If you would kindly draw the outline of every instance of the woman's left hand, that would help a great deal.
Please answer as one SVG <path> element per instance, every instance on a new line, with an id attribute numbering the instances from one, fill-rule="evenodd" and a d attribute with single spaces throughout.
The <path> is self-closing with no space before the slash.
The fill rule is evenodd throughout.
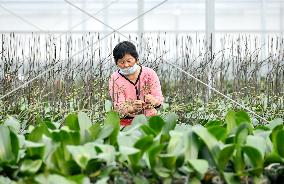
<path id="1" fill-rule="evenodd" d="M 147 94 L 146 96 L 145 94 L 145 101 L 146 105 L 147 105 L 153 108 L 154 107 L 160 104 L 157 103 L 159 103 L 157 99 L 152 95 L 151 94 Z"/>

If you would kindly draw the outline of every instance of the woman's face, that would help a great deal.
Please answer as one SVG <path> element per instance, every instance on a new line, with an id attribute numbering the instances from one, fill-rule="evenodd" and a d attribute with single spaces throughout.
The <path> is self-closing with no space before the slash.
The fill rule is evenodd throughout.
<path id="1" fill-rule="evenodd" d="M 127 68 L 134 66 L 134 65 L 137 61 L 134 57 L 129 54 L 125 54 L 123 58 L 119 59 L 117 62 L 117 66 L 122 69 Z"/>

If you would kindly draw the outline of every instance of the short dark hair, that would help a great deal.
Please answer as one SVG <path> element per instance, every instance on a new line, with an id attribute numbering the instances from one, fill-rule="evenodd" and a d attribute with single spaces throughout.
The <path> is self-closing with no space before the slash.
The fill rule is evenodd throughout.
<path id="1" fill-rule="evenodd" d="M 125 56 L 125 54 L 129 54 L 137 60 L 138 58 L 138 54 L 136 48 L 134 44 L 128 41 L 125 41 L 118 43 L 113 50 L 113 55 L 116 65 L 117 63 L 117 61 Z"/>

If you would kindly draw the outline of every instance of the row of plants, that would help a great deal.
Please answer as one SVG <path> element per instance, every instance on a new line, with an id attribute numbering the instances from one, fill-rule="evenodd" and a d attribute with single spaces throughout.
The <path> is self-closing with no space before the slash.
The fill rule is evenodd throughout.
<path id="1" fill-rule="evenodd" d="M 212 48 L 212 43 L 207 43 L 204 34 L 188 33 L 175 34 L 171 33 L 145 33 L 139 39 L 136 33 L 130 33 L 129 38 L 135 42 L 135 40 L 143 40 L 136 46 L 139 51 L 139 62 L 146 66 L 153 68 L 157 73 L 160 79 L 165 100 L 165 107 L 161 113 L 171 111 L 177 113 L 184 123 L 200 119 L 222 118 L 227 110 L 235 106 L 211 91 L 205 86 L 168 63 L 170 63 L 181 68 L 185 71 L 208 84 L 246 106 L 267 119 L 273 119 L 277 117 L 283 117 L 284 79 L 283 64 L 283 36 L 270 34 L 265 38 L 266 44 L 260 43 L 260 34 L 216 34 L 216 47 L 214 51 L 207 48 Z M 0 120 L 8 114 L 16 114 L 34 124 L 35 120 L 35 113 L 44 116 L 51 115 L 54 119 L 62 118 L 69 112 L 76 110 L 88 111 L 88 115 L 95 121 L 101 121 L 104 116 L 104 102 L 110 99 L 108 92 L 108 82 L 110 74 L 117 69 L 112 57 L 113 46 L 124 38 L 115 34 L 100 40 L 103 36 L 99 33 L 65 34 L 27 34 L 8 33 L 0 35 L 0 92 L 1 98 L 0 109 Z M 12 94 L 2 98 L 6 94 L 51 68 L 51 70 L 30 83 L 23 86 Z"/>
<path id="2" fill-rule="evenodd" d="M 254 126 L 251 119 L 245 111 L 229 111 L 223 120 L 209 120 L 204 126 L 185 124 L 179 121 L 177 115 L 171 113 L 161 116 L 146 117 L 142 115 L 137 116 L 131 125 L 124 128 L 120 127 L 118 113 L 109 111 L 102 122 L 92 122 L 85 112 L 71 113 L 56 122 L 49 118 L 37 116 L 35 125 L 30 125 L 26 127 L 23 123 L 11 116 L 2 121 L 0 127 L 0 183 L 51 183 L 71 184 L 76 183 L 135 183 L 139 184 L 156 183 L 213 183 L 217 184 L 226 183 L 230 184 L 245 183 L 283 183 L 284 175 L 284 128 L 282 119 L 273 119 L 269 124 Z"/>

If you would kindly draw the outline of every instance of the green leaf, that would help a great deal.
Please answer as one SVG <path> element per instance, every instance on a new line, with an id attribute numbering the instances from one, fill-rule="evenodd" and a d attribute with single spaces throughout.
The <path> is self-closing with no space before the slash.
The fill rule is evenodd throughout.
<path id="1" fill-rule="evenodd" d="M 143 176 L 134 176 L 133 180 L 135 184 L 149 184 L 148 180 Z"/>
<path id="2" fill-rule="evenodd" d="M 35 181 L 40 184 L 58 184 L 56 183 L 65 184 L 76 184 L 76 182 L 70 180 L 62 176 L 54 174 L 48 175 L 47 176 L 43 174 L 42 174 L 35 176 Z"/>
<path id="3" fill-rule="evenodd" d="M 263 158 L 261 154 L 258 150 L 258 149 L 255 148 L 250 146 L 243 146 L 242 149 L 246 155 L 247 155 L 252 166 L 255 171 L 254 170 L 254 174 L 258 175 L 258 176 L 262 174 L 263 168 L 263 162 L 264 162 Z"/>
<path id="4" fill-rule="evenodd" d="M 35 174 L 40 168 L 42 164 L 42 160 L 32 160 L 26 159 L 26 161 L 25 159 L 21 165 L 20 170 L 22 173 Z"/>
<path id="5" fill-rule="evenodd" d="M 277 119 L 272 119 L 274 120 L 270 121 L 268 125 L 265 126 L 267 127 L 271 130 L 275 128 L 275 127 L 279 125 L 283 125 L 283 119 L 281 118 L 275 118 Z"/>
<path id="6" fill-rule="evenodd" d="M 153 169 L 154 169 L 154 168 L 156 165 L 157 159 L 157 155 L 161 152 L 164 147 L 164 145 L 160 144 L 155 144 L 157 145 L 152 145 L 147 152 L 147 157 L 149 164 L 150 168 Z"/>
<path id="7" fill-rule="evenodd" d="M 158 155 L 162 162 L 164 167 L 170 170 L 174 170 L 176 168 L 176 164 L 177 156 L 170 154 L 160 154 Z"/>
<path id="8" fill-rule="evenodd" d="M 167 146 L 167 152 L 168 154 L 172 154 L 178 156 L 182 154 L 184 154 L 185 150 L 185 145 L 186 141 L 184 140 L 187 138 L 184 138 L 184 133 L 182 132 L 175 131 L 171 131 L 170 134 L 170 140 Z"/>
<path id="9" fill-rule="evenodd" d="M 41 124 L 38 124 L 38 126 L 34 128 L 30 134 L 28 135 L 27 139 L 31 141 L 37 142 L 41 140 L 44 133 L 47 136 L 51 136 L 47 126 L 43 123 L 39 123 Z"/>
<path id="10" fill-rule="evenodd" d="M 79 131 L 80 129 L 78 118 L 78 115 L 74 113 L 70 114 L 68 114 L 67 118 L 66 116 L 65 122 L 66 126 L 68 126 L 70 130 L 74 130 Z"/>
<path id="11" fill-rule="evenodd" d="M 112 102 L 109 100 L 105 100 L 104 106 L 105 112 L 108 112 L 112 110 Z"/>
<path id="12" fill-rule="evenodd" d="M 165 124 L 163 128 L 163 133 L 164 133 L 168 134 L 172 129 L 173 131 L 175 127 L 178 120 L 178 116 L 174 113 L 173 112 L 168 114 L 167 114 L 165 118 L 164 119 Z"/>
<path id="13" fill-rule="evenodd" d="M 20 122 L 18 120 L 11 116 L 7 116 L 9 117 L 4 121 L 3 125 L 9 127 L 14 131 L 17 133 L 20 131 Z"/>
<path id="14" fill-rule="evenodd" d="M 52 137 L 52 139 L 53 141 L 62 143 L 68 145 L 76 145 L 80 144 L 80 138 L 81 140 L 80 133 L 77 131 L 73 131 L 61 129 L 59 130 L 55 130 L 51 133 Z"/>
<path id="15" fill-rule="evenodd" d="M 43 143 L 39 143 L 28 141 L 26 140 L 24 144 L 24 145 L 26 149 L 27 156 L 33 158 L 43 158 L 45 150 L 45 145 Z"/>
<path id="16" fill-rule="evenodd" d="M 114 129 L 112 125 L 108 124 L 106 125 L 104 125 L 99 133 L 97 137 L 97 139 L 105 139 L 109 137 L 112 133 Z"/>
<path id="17" fill-rule="evenodd" d="M 283 158 L 284 158 L 284 130 L 282 129 L 283 130 L 279 130 L 276 137 L 276 143 L 277 147 L 276 148 L 278 152 L 279 155 Z"/>
<path id="18" fill-rule="evenodd" d="M 77 183 L 78 184 L 91 184 L 90 179 L 86 176 L 85 176 L 82 174 L 79 175 L 69 176 L 68 179 Z"/>
<path id="19" fill-rule="evenodd" d="M 224 170 L 225 167 L 228 162 L 231 158 L 233 154 L 235 149 L 235 145 L 233 144 L 229 144 L 231 145 L 226 145 L 221 151 L 219 155 L 218 161 L 220 169 L 223 170 Z"/>
<path id="20" fill-rule="evenodd" d="M 144 124 L 140 126 L 140 129 L 147 135 L 151 135 L 156 136 L 156 132 L 146 124 Z"/>
<path id="21" fill-rule="evenodd" d="M 184 151 L 185 156 L 185 160 L 193 159 L 197 159 L 198 158 L 199 146 L 198 148 L 199 140 L 196 134 L 191 130 L 188 131 L 183 134 L 185 134 L 183 140 L 184 140 L 185 148 L 185 153 Z"/>
<path id="22" fill-rule="evenodd" d="M 171 170 L 168 169 L 164 167 L 158 166 L 154 168 L 154 172 L 159 176 L 162 178 L 169 178 L 171 174 Z"/>
<path id="23" fill-rule="evenodd" d="M 115 154 L 116 154 L 114 146 L 105 144 L 95 144 L 95 147 L 96 149 L 99 148 L 101 152 L 97 154 L 95 158 L 101 159 L 102 160 L 106 162 L 108 166 L 109 165 L 110 165 L 114 164 L 115 160 Z"/>
<path id="24" fill-rule="evenodd" d="M 18 184 L 14 181 L 13 181 L 8 177 L 0 176 L 0 184 Z"/>
<path id="25" fill-rule="evenodd" d="M 4 162 L 9 162 L 17 158 L 16 157 L 13 153 L 12 150 L 10 131 L 7 127 L 3 126 L 0 126 L 0 164 Z"/>
<path id="26" fill-rule="evenodd" d="M 207 128 L 210 133 L 218 140 L 220 140 L 224 141 L 226 139 L 227 135 L 227 129 L 223 127 L 217 126 L 211 126 Z"/>
<path id="27" fill-rule="evenodd" d="M 92 125 L 92 123 L 90 119 L 86 113 L 80 111 L 78 114 L 78 119 L 80 130 L 80 131 L 84 131 L 89 129 Z"/>
<path id="28" fill-rule="evenodd" d="M 223 172 L 224 178 L 227 184 L 240 184 L 240 180 L 238 176 L 234 173 L 224 172 L 224 174 Z"/>
<path id="29" fill-rule="evenodd" d="M 260 153 L 261 153 L 262 157 L 263 158 L 267 149 L 268 149 L 267 144 L 264 138 L 260 136 L 253 135 L 249 135 L 247 136 L 246 145 L 256 148 L 256 150 L 257 148 Z"/>
<path id="30" fill-rule="evenodd" d="M 135 154 L 139 152 L 140 152 L 140 150 L 136 148 L 124 146 L 120 146 L 120 150 L 119 148 L 121 154 L 128 155 Z"/>
<path id="31" fill-rule="evenodd" d="M 109 143 L 112 145 L 116 145 L 117 143 L 117 137 L 120 130 L 120 120 L 119 116 L 117 112 L 111 111 L 112 112 L 108 112 L 104 121 L 104 125 L 107 126 L 109 125 L 112 126 L 113 130 L 109 137 Z"/>
<path id="32" fill-rule="evenodd" d="M 102 128 L 101 127 L 98 123 L 93 124 L 89 129 L 90 135 L 92 141 L 96 140 L 96 139 L 98 136 Z"/>
<path id="33" fill-rule="evenodd" d="M 225 119 L 227 126 L 227 132 L 230 133 L 234 133 L 236 127 L 244 123 L 248 124 L 250 128 L 249 128 L 251 132 L 253 128 L 251 120 L 248 114 L 244 111 L 236 111 L 238 112 L 233 111 L 229 111 L 226 116 Z"/>
<path id="34" fill-rule="evenodd" d="M 125 127 L 122 132 L 126 134 L 131 134 L 143 125 L 147 123 L 148 121 L 147 117 L 144 115 L 143 114 L 139 115 L 135 116 L 135 117 L 132 121 L 131 125 Z"/>
<path id="35" fill-rule="evenodd" d="M 134 147 L 139 149 L 143 152 L 144 152 L 152 145 L 153 141 L 153 136 L 151 135 L 147 135 L 149 136 L 145 136 L 141 138 L 138 140 L 137 141 L 134 145 Z"/>
<path id="36" fill-rule="evenodd" d="M 160 133 L 162 129 L 165 124 L 164 120 L 160 117 L 158 116 L 151 116 L 149 119 L 149 126 L 156 134 L 156 135 Z"/>
<path id="37" fill-rule="evenodd" d="M 209 166 L 207 161 L 202 159 L 191 159 L 193 160 L 188 160 L 188 163 L 196 172 L 198 179 L 202 179 L 207 171 L 208 171 Z"/>
<path id="38" fill-rule="evenodd" d="M 216 138 L 211 135 L 207 129 L 200 125 L 197 125 L 193 127 L 193 129 L 194 133 L 199 137 L 200 137 L 205 144 L 209 150 L 210 153 L 213 158 L 216 165 L 217 166 L 218 161 L 218 157 L 220 150 L 219 144 Z"/>
<path id="39" fill-rule="evenodd" d="M 66 147 L 69 152 L 70 152 L 73 158 L 79 166 L 83 169 L 85 169 L 90 159 L 93 159 L 97 155 L 95 149 L 95 144 L 93 143 L 86 143 L 85 145 L 81 146 L 75 146 L 69 145 Z"/>

